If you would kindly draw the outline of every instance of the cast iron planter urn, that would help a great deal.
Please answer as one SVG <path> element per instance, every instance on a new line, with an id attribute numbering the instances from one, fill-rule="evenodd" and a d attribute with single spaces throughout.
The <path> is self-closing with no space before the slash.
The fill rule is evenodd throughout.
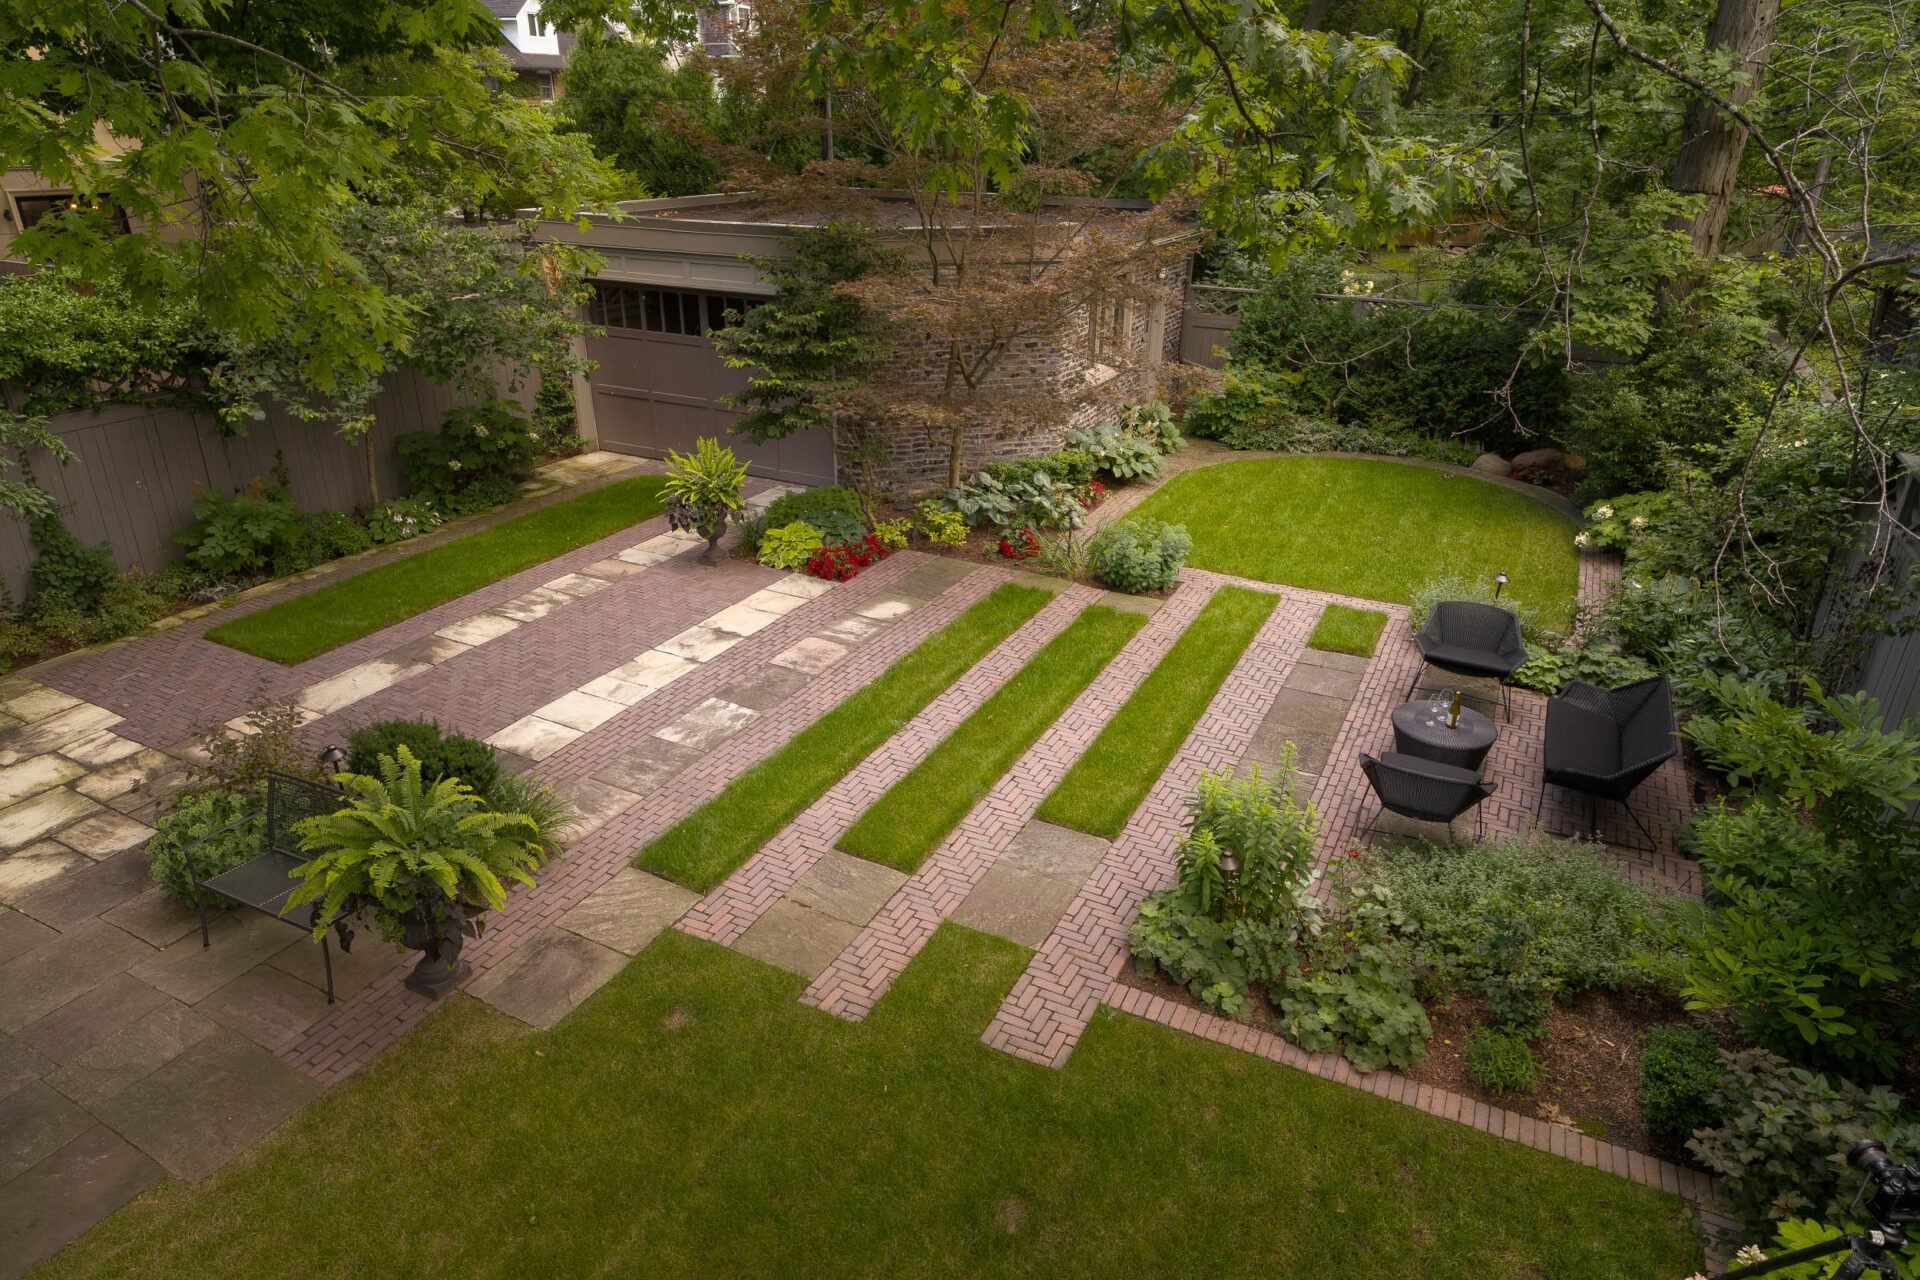
<path id="1" fill-rule="evenodd" d="M 730 511 L 723 506 L 687 502 L 675 496 L 663 507 L 671 528 L 677 531 L 692 532 L 707 540 L 708 545 L 700 558 L 703 563 L 716 564 L 726 559 L 728 555 L 720 549 L 719 542 L 725 533 Z"/>
<path id="2" fill-rule="evenodd" d="M 408 989 L 431 999 L 439 999 L 447 994 L 470 973 L 470 965 L 459 958 L 466 937 L 478 937 L 480 923 L 465 907 L 441 897 L 438 901 L 422 900 L 421 904 L 398 917 L 401 928 L 400 942 L 406 949 L 422 951 L 422 957 L 403 983 Z"/>

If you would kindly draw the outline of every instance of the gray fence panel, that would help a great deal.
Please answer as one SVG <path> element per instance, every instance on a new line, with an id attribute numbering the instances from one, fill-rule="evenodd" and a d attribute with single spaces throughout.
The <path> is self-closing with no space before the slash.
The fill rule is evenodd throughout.
<path id="1" fill-rule="evenodd" d="M 190 522 L 195 484 L 228 494 L 272 470 L 277 452 L 285 458 L 294 499 L 304 510 L 352 509 L 368 502 L 363 446 L 347 443 L 331 428 L 302 422 L 275 405 L 242 437 L 221 437 L 211 415 L 144 404 L 123 404 L 92 412 L 62 414 L 50 420 L 52 430 L 72 448 L 77 458 L 64 468 L 45 455 L 30 459 L 36 481 L 59 501 L 67 526 L 86 543 L 109 542 L 121 566 L 155 569 L 177 561 L 182 553 L 172 537 Z M 404 494 L 404 472 L 393 440 L 402 433 L 436 429 L 443 413 L 468 398 L 416 375 L 393 376 L 374 402 L 376 472 L 382 499 Z M 0 581 L 17 601 L 24 596 L 35 551 L 20 521 L 0 516 Z M 0 474 L 18 475 L 9 461 Z M 514 395 L 529 404 L 531 391 Z"/>

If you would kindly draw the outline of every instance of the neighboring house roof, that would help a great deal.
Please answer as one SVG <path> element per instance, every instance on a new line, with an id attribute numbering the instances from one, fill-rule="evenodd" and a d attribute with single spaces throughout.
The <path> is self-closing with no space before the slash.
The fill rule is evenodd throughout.
<path id="1" fill-rule="evenodd" d="M 501 19 L 515 18 L 526 5 L 527 0 L 484 0 L 486 6 L 495 17 Z"/>
<path id="2" fill-rule="evenodd" d="M 562 32 L 557 35 L 559 54 L 524 53 L 503 39 L 502 50 L 510 65 L 516 70 L 545 70 L 558 71 L 564 69 L 576 43 L 576 37 L 571 34 Z M 496 4 L 502 0 L 492 0 Z"/>

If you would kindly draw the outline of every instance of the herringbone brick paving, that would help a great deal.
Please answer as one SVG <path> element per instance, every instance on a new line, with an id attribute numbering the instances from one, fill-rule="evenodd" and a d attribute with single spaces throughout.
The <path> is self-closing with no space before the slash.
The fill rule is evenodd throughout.
<path id="1" fill-rule="evenodd" d="M 950 732 L 1102 593 L 1090 587 L 1069 586 L 946 690 L 684 916 L 676 926 L 691 935 L 730 946 L 828 851 L 857 817 L 930 752 Z"/>
<path id="2" fill-rule="evenodd" d="M 850 1020 L 862 1020 L 944 920 L 951 915 L 1019 834 L 1044 799 L 1176 641 L 1214 592 L 1213 581 L 1185 582 L 965 818 L 801 998 L 805 1002 Z"/>
<path id="3" fill-rule="evenodd" d="M 1289 589 L 1233 669 L 1169 765 L 1006 998 L 981 1039 L 991 1047 L 1049 1066 L 1063 1065 L 1092 1016 L 1110 980 L 1126 960 L 1126 934 L 1143 897 L 1171 881 L 1173 850 L 1184 819 L 1184 803 L 1204 772 L 1225 773 L 1235 768 L 1319 617 L 1325 597 Z M 1228 579 L 1206 574 L 1215 587 Z M 1189 571 L 1182 578 L 1200 579 L 1199 571 Z"/>

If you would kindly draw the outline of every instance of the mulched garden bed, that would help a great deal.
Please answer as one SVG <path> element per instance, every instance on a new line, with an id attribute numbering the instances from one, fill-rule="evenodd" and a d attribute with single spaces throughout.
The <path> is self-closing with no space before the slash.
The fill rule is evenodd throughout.
<path id="1" fill-rule="evenodd" d="M 1532 1046 L 1543 1067 L 1541 1084 L 1532 1092 L 1497 1094 L 1480 1086 L 1467 1070 L 1463 1055 L 1468 1032 L 1482 1020 L 1479 999 L 1465 995 L 1427 1004 L 1435 1035 L 1428 1041 L 1429 1059 L 1421 1066 L 1401 1073 L 1411 1080 L 1524 1115 L 1568 1125 L 1603 1141 L 1683 1165 L 1694 1163 L 1683 1144 L 1653 1137 L 1642 1126 L 1637 1096 L 1641 1034 L 1650 1027 L 1686 1023 L 1682 1005 L 1651 994 L 1592 991 L 1556 1008 L 1545 1022 L 1546 1035 Z M 1114 981 L 1204 1013 L 1215 1013 L 1164 974 L 1145 975 L 1130 961 Z M 1255 986 L 1250 1026 L 1277 1035 L 1275 1013 L 1264 992 Z"/>

